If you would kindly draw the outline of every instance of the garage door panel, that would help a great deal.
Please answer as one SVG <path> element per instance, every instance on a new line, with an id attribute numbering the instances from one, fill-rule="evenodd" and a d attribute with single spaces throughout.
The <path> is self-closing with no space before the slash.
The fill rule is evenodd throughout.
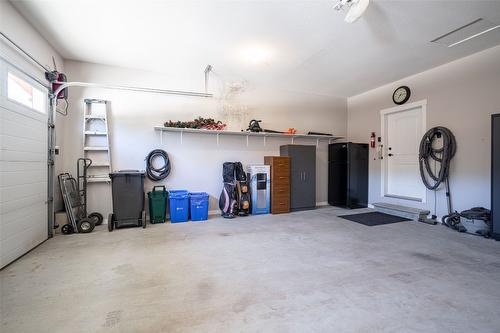
<path id="1" fill-rule="evenodd" d="M 47 168 L 47 162 L 45 159 L 44 161 L 35 162 L 31 162 L 9 161 L 0 161 L 0 171 L 8 172 L 13 171 L 21 171 L 25 172 L 36 171 L 42 169 Z"/>
<path id="2" fill-rule="evenodd" d="M 47 194 L 47 182 L 39 182 L 41 183 L 21 185 L 13 187 L 8 187 L 0 188 L 0 202 L 5 203 L 14 200 L 19 200 L 28 196 L 31 194 L 42 194 L 45 198 Z"/>
<path id="3" fill-rule="evenodd" d="M 37 90 L 46 93 L 46 89 L 22 73 L 10 68 L 8 64 L 0 59 L 0 115 L 0 262 L 0 268 L 8 264 L 48 238 L 47 202 L 48 120 L 48 114 L 41 104 L 35 104 L 35 96 L 33 92 Z M 39 111 L 30 108 L 6 98 L 8 88 L 7 77 L 10 71 L 19 79 L 25 81 L 21 86 L 12 86 L 17 92 L 13 96 L 23 102 L 32 98 L 34 109 L 38 107 Z"/>
<path id="4" fill-rule="evenodd" d="M 15 162 L 37 162 L 46 161 L 47 153 L 25 152 L 6 150 L 0 150 L 0 160 Z"/>
<path id="5" fill-rule="evenodd" d="M 9 200 L 4 202 L 0 202 L 0 214 L 5 214 L 19 210 L 24 210 L 28 206 L 39 204 L 43 200 L 44 200 L 46 196 L 46 192 L 44 193 L 35 193 L 29 196 L 24 197 L 20 199 L 14 200 Z M 8 223 L 8 221 L 5 222 Z"/>
<path id="6" fill-rule="evenodd" d="M 47 170 L 36 170 L 38 171 L 26 172 L 0 172 L 0 182 L 2 188 L 36 183 L 45 182 L 47 181 Z M 26 193 L 29 194 L 29 192 Z"/>
<path id="7" fill-rule="evenodd" d="M 36 221 L 45 220 L 47 212 L 46 208 L 46 204 L 37 204 L 26 208 L 22 210 L 16 210 L 2 215 L 7 219 L 0 229 L 1 233 L 0 239 L 4 241 L 8 240 L 24 230 L 30 229 L 32 224 L 37 224 Z"/>
<path id="8" fill-rule="evenodd" d="M 29 126 L 24 123 L 14 122 L 2 119 L 0 122 L 0 133 L 16 137 L 36 140 L 40 140 L 40 137 L 47 132 L 45 128 Z"/>
<path id="9" fill-rule="evenodd" d="M 30 122 L 43 122 L 47 120 L 47 112 L 41 112 L 28 108 L 25 106 L 2 97 L 0 103 L 0 109 L 9 110 L 8 114 L 0 115 L 0 119 L 2 119 L 14 121 L 19 120 L 18 123 L 23 123 L 30 124 Z"/>
<path id="10" fill-rule="evenodd" d="M 28 229 L 24 229 L 22 233 L 16 233 L 13 237 L 1 242 L 0 246 L 2 254 L 0 262 L 0 267 L 3 267 L 24 254 L 47 239 L 46 234 L 46 226 L 42 225 L 42 220 L 37 221 L 32 221 Z"/>
<path id="11" fill-rule="evenodd" d="M 40 153 L 44 154 L 47 149 L 47 142 L 41 142 L 38 140 L 33 139 L 29 139 L 7 135 L 0 135 L 0 149 L 10 151 L 31 152 Z"/>

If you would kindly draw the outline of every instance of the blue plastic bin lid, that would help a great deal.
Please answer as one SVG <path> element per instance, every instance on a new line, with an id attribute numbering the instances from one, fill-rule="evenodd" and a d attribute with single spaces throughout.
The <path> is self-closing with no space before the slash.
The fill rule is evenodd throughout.
<path id="1" fill-rule="evenodd" d="M 174 198 L 187 198 L 189 196 L 189 192 L 186 190 L 170 190 L 169 193 L 169 197 Z"/>
<path id="2" fill-rule="evenodd" d="M 196 197 L 201 198 L 208 197 L 208 193 L 204 192 L 191 192 L 188 194 L 192 197 Z"/>

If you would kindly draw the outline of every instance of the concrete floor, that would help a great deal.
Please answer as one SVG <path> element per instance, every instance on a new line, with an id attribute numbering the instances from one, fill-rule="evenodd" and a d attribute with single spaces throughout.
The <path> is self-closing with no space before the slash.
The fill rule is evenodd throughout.
<path id="1" fill-rule="evenodd" d="M 345 211 L 333 208 L 274 216 L 270 215 L 226 220 L 215 218 L 206 223 L 151 225 L 146 230 L 138 229 L 117 230 L 109 234 L 104 225 L 91 234 L 60 236 L 48 241 L 0 272 L 1 280 L 1 332 L 449 332 L 500 332 L 500 242 L 454 232 L 442 226 L 433 226 L 415 222 L 405 222 L 382 226 L 368 227 L 335 217 Z"/>

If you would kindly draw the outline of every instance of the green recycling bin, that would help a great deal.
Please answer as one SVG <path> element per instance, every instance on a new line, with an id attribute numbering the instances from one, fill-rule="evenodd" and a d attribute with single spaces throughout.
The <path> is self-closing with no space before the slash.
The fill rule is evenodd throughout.
<path id="1" fill-rule="evenodd" d="M 165 186 L 154 186 L 152 191 L 148 192 L 149 206 L 150 223 L 164 223 L 166 219 L 166 206 L 168 194 L 166 190 Z"/>

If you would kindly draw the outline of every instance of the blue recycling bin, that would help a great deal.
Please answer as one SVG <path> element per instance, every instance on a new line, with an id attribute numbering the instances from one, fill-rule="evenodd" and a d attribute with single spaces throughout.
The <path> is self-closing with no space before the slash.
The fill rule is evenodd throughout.
<path id="1" fill-rule="evenodd" d="M 205 192 L 191 192 L 190 195 L 190 211 L 191 221 L 203 221 L 208 219 L 208 211 L 209 195 Z"/>
<path id="2" fill-rule="evenodd" d="M 189 217 L 189 192 L 186 190 L 170 190 L 169 193 L 170 218 L 171 223 L 187 222 Z"/>

